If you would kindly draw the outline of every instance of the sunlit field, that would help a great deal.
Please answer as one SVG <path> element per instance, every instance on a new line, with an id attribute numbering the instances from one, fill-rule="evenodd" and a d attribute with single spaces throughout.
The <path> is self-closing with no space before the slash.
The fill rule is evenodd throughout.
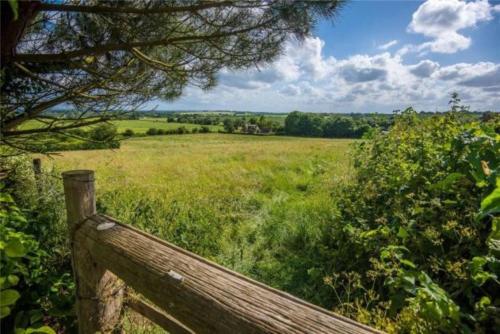
<path id="1" fill-rule="evenodd" d="M 297 229 L 313 220 L 315 224 L 332 215 L 331 192 L 335 185 L 346 180 L 350 168 L 348 151 L 353 140 L 314 139 L 283 137 L 266 137 L 222 134 L 199 134 L 195 135 L 142 137 L 123 141 L 119 150 L 72 151 L 64 152 L 52 159 L 44 158 L 46 166 L 54 166 L 60 171 L 72 169 L 91 169 L 96 171 L 97 193 L 99 210 L 157 235 L 238 270 L 248 273 L 253 265 L 252 252 L 258 245 L 257 233 L 266 233 L 265 226 L 278 226 L 277 232 L 289 229 Z"/>
<path id="2" fill-rule="evenodd" d="M 184 127 L 188 130 L 192 130 L 194 128 L 201 128 L 202 125 L 181 123 L 168 123 L 165 118 L 158 119 L 152 118 L 146 118 L 148 119 L 130 120 L 115 120 L 110 122 L 117 127 L 117 133 L 122 133 L 126 130 L 129 129 L 133 130 L 135 134 L 145 134 L 148 129 L 153 128 L 164 130 L 174 130 L 180 127 Z M 24 123 L 21 129 L 29 129 L 33 128 L 46 127 L 47 125 L 38 121 L 35 120 Z M 207 125 L 211 132 L 215 132 L 224 128 L 222 126 L 214 125 Z M 65 122 L 60 122 L 63 124 Z"/>

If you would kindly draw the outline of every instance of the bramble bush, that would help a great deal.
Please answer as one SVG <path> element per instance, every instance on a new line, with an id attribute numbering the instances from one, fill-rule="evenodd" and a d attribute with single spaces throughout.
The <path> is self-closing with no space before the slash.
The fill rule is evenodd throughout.
<path id="1" fill-rule="evenodd" d="M 500 137 L 495 131 L 495 122 L 483 123 L 465 121 L 458 112 L 421 119 L 414 110 L 409 108 L 396 118 L 394 125 L 387 134 L 376 134 L 372 141 L 359 144 L 354 160 L 355 180 L 340 193 L 338 205 L 339 214 L 326 232 L 330 268 L 334 268 L 336 280 L 326 276 L 327 283 L 335 292 L 335 308 L 352 317 L 396 332 L 429 332 L 442 331 L 487 332 L 499 327 L 499 262 L 498 257 L 500 237 L 498 229 L 500 205 L 498 168 L 500 157 Z M 359 278 L 346 289 L 346 279 L 353 272 Z M 383 313 L 390 321 L 372 317 Z M 367 292 L 372 298 L 366 299 Z"/>

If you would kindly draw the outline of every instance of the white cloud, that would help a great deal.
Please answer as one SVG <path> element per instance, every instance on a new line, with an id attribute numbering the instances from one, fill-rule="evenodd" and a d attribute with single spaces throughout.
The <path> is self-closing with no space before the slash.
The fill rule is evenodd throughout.
<path id="1" fill-rule="evenodd" d="M 219 76 L 219 80 L 221 85 L 246 89 L 264 88 L 276 82 L 291 82 L 303 78 L 318 80 L 328 75 L 328 71 L 331 64 L 336 62 L 332 57 L 324 59 L 321 53 L 325 42 L 317 38 L 308 38 L 301 42 L 293 41 L 286 44 L 283 55 L 276 60 L 272 65 L 262 68 L 255 68 L 245 71 L 234 71 L 222 70 Z"/>
<path id="2" fill-rule="evenodd" d="M 469 75 L 469 77 L 458 82 L 458 84 L 465 86 L 472 87 L 491 87 L 500 86 L 500 65 L 498 64 L 496 65 L 491 65 L 491 69 L 486 70 L 482 73 L 476 73 Z"/>
<path id="3" fill-rule="evenodd" d="M 394 46 L 398 44 L 398 40 L 393 40 L 379 46 L 378 47 L 379 50 L 383 50 L 384 51 L 389 49 Z"/>
<path id="4" fill-rule="evenodd" d="M 467 49 L 471 44 L 471 39 L 457 32 L 466 28 L 475 27 L 478 23 L 488 21 L 493 19 L 492 13 L 497 11 L 497 6 L 491 6 L 487 0 L 480 0 L 468 2 L 456 0 L 429 0 L 425 2 L 413 13 L 412 20 L 408 27 L 408 31 L 421 34 L 433 40 L 412 48 L 406 48 L 403 52 L 414 51 L 425 53 L 429 51 L 439 53 L 454 53 L 458 51 Z"/>
<path id="5" fill-rule="evenodd" d="M 500 87 L 500 65 L 491 62 L 459 63 L 443 67 L 437 62 L 427 58 L 417 63 L 406 64 L 399 53 L 393 54 L 386 52 L 373 55 L 355 55 L 342 59 L 325 57 L 322 52 L 325 43 L 320 38 L 306 38 L 301 45 L 289 43 L 283 55 L 274 63 L 260 69 L 237 72 L 222 71 L 220 78 L 220 85 L 210 92 L 193 89 L 189 90 L 188 95 L 175 104 L 180 108 L 188 104 L 187 109 L 230 109 L 283 112 L 294 110 L 329 112 L 335 111 L 344 112 L 371 111 L 388 112 L 412 105 L 418 110 L 433 110 L 447 106 L 449 92 L 457 91 L 462 95 L 464 103 L 471 105 L 473 109 L 498 109 L 500 105 L 500 94 L 493 88 Z"/>
<path id="6" fill-rule="evenodd" d="M 428 60 L 424 60 L 413 66 L 409 66 L 410 72 L 414 74 L 415 76 L 423 78 L 429 77 L 439 68 L 439 64 L 435 62 Z"/>
<path id="7" fill-rule="evenodd" d="M 297 86 L 298 85 L 290 84 L 280 90 L 279 92 L 284 95 L 292 96 L 296 96 L 300 94 L 301 93 L 301 89 Z"/>

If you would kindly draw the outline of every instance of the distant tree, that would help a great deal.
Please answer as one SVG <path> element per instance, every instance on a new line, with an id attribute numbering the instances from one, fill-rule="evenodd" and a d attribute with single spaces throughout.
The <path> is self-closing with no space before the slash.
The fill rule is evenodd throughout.
<path id="1" fill-rule="evenodd" d="M 224 130 L 229 133 L 233 133 L 235 129 L 234 122 L 233 120 L 229 118 L 225 118 L 223 122 Z"/>
<path id="2" fill-rule="evenodd" d="M 285 133 L 291 135 L 304 136 L 317 137 L 321 137 L 323 134 L 323 122 L 322 118 L 315 114 L 310 113 L 306 113 L 295 111 L 290 113 L 285 120 Z"/>
<path id="3" fill-rule="evenodd" d="M 234 120 L 234 124 L 235 130 L 241 129 L 244 125 L 245 123 L 244 119 L 240 117 L 236 117 Z"/>
<path id="4" fill-rule="evenodd" d="M 210 128 L 207 126 L 203 126 L 201 127 L 199 132 L 202 133 L 208 133 L 210 132 Z"/>
<path id="5" fill-rule="evenodd" d="M 459 107 L 461 103 L 461 99 L 459 98 L 459 94 L 456 92 L 452 92 L 450 95 L 450 100 L 448 103 L 450 106 L 452 111 L 458 111 Z"/>
<path id="6" fill-rule="evenodd" d="M 452 92 L 450 95 L 450 100 L 448 103 L 452 112 L 468 112 L 470 108 L 471 107 L 463 105 L 458 93 L 456 92 Z"/>
<path id="7" fill-rule="evenodd" d="M 266 0 L 231 0 L 217 1 L 183 0 L 105 1 L 70 1 L 29 0 L 23 1 L 1 1 L 1 94 L 2 104 L 0 121 L 1 141 L 12 147 L 24 146 L 29 139 L 36 140 L 36 134 L 46 132 L 60 132 L 109 120 L 117 113 L 133 109 L 153 98 L 171 100 L 179 97 L 188 83 L 208 90 L 215 85 L 217 72 L 223 68 L 242 69 L 271 61 L 279 55 L 285 41 L 292 35 L 301 38 L 308 35 L 319 17 L 333 17 L 339 8 L 342 0 Z M 45 112 L 62 103 L 79 111 L 79 115 L 70 119 L 62 112 L 62 119 L 46 118 Z M 47 126 L 25 129 L 18 126 L 31 119 L 40 119 Z M 11 3 L 17 8 L 16 14 L 10 7 Z"/>
<path id="8" fill-rule="evenodd" d="M 284 123 L 285 133 L 289 135 L 301 135 L 299 127 L 300 115 L 301 113 L 297 111 L 294 111 L 287 115 L 287 116 Z"/>
<path id="9" fill-rule="evenodd" d="M 158 133 L 158 129 L 154 128 L 149 128 L 146 132 L 146 134 L 151 136 L 152 135 L 157 135 Z"/>
<path id="10" fill-rule="evenodd" d="M 127 129 L 123 132 L 123 136 L 127 137 L 131 137 L 134 136 L 135 133 L 134 132 L 132 129 Z"/>
<path id="11" fill-rule="evenodd" d="M 176 130 L 176 133 L 179 134 L 185 134 L 189 132 L 187 128 L 184 126 L 180 126 L 182 127 L 178 127 Z"/>
<path id="12" fill-rule="evenodd" d="M 348 117 L 334 117 L 329 119 L 325 122 L 324 131 L 324 136 L 334 138 L 350 138 L 356 136 L 356 127 L 355 123 L 352 118 Z"/>
<path id="13" fill-rule="evenodd" d="M 93 140 L 94 141 L 106 142 L 111 141 L 116 137 L 117 133 L 117 129 L 115 125 L 107 123 L 108 124 L 101 124 L 94 127 L 90 130 L 89 134 L 89 138 Z"/>

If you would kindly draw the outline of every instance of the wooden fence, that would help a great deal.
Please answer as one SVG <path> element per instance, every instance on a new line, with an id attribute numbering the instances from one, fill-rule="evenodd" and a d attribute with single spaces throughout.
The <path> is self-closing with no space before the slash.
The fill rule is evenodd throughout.
<path id="1" fill-rule="evenodd" d="M 80 333 L 111 332 L 118 326 L 123 309 L 127 307 L 149 319 L 171 333 L 376 333 L 376 330 L 313 305 L 236 273 L 162 240 L 105 216 L 96 213 L 94 179 L 94 171 L 84 170 L 63 172 L 64 187 L 72 252 L 73 269 L 77 285 L 77 312 Z M 143 298 L 124 297 L 125 285 L 130 287 L 153 303 L 145 302 Z"/>

